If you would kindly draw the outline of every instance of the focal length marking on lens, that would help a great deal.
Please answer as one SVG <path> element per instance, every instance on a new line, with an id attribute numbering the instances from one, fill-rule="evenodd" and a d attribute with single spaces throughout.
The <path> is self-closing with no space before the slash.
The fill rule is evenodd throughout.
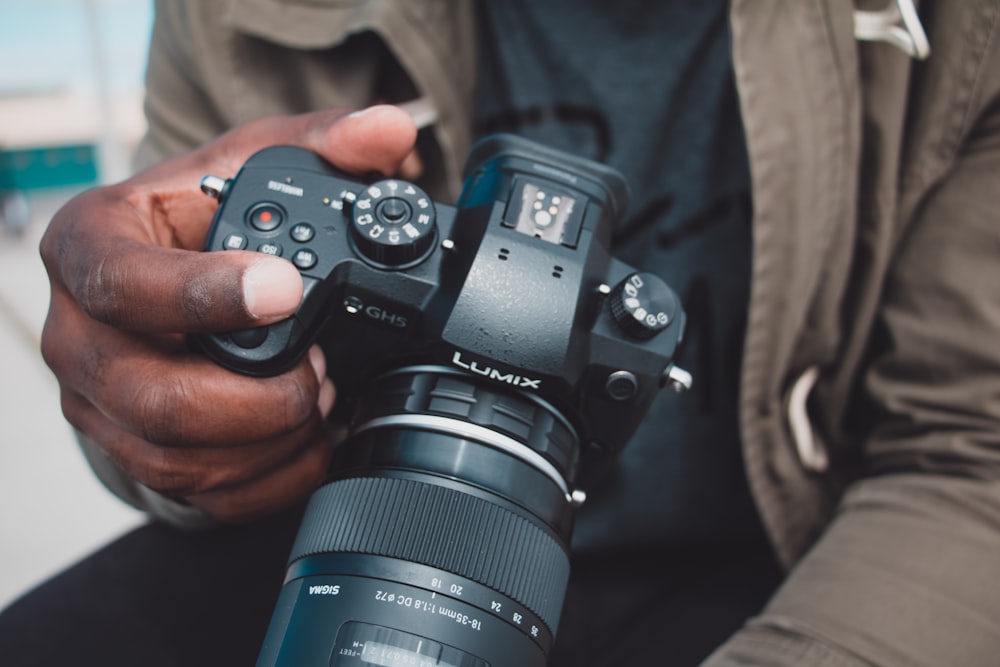
<path id="1" fill-rule="evenodd" d="M 485 618 L 496 618 L 517 629 L 535 642 L 547 653 L 554 643 L 553 634 L 540 617 L 513 599 L 477 582 L 446 571 L 412 562 L 382 556 L 366 556 L 359 558 L 354 554 L 319 554 L 300 559 L 290 566 L 285 581 L 286 585 L 297 578 L 304 581 L 303 596 L 336 598 L 357 587 L 370 588 L 375 601 L 445 618 L 476 631 L 482 630 Z M 483 616 L 466 610 L 460 618 L 450 601 L 481 611 Z M 392 572 L 392 579 L 385 579 L 386 572 Z M 329 592 L 336 586 L 336 593 Z"/>
<path id="2" fill-rule="evenodd" d="M 361 425 L 354 430 L 352 435 L 379 428 L 410 428 L 432 431 L 467 438 L 509 454 L 532 466 L 550 478 L 562 491 L 568 502 L 572 502 L 572 497 L 567 483 L 556 467 L 535 451 L 514 439 L 482 426 L 450 418 L 431 415 L 391 415 L 373 419 Z"/>

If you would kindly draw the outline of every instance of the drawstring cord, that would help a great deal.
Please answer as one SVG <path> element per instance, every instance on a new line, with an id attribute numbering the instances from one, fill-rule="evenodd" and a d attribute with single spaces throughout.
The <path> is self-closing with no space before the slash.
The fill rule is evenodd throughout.
<path id="1" fill-rule="evenodd" d="M 881 11 L 867 11 L 855 10 L 854 15 L 854 35 L 860 41 L 878 41 L 888 43 L 900 49 L 909 56 L 918 60 L 925 60 L 930 54 L 929 42 L 918 15 L 913 0 L 890 0 L 889 5 Z"/>

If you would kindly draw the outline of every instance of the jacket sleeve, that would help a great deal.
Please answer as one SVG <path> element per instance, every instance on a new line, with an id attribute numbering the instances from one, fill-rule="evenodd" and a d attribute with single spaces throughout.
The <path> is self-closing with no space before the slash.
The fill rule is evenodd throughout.
<path id="1" fill-rule="evenodd" d="M 981 107 L 985 110 L 971 127 L 945 177 L 928 193 L 901 234 L 885 287 L 864 386 L 874 425 L 864 446 L 864 473 L 845 493 L 837 514 L 820 540 L 795 568 L 770 603 L 707 662 L 708 666 L 778 665 L 845 666 L 879 665 L 984 667 L 1000 664 L 1000 437 L 1000 100 L 994 98 Z"/>
<path id="2" fill-rule="evenodd" d="M 211 35 L 206 26 L 199 26 L 192 3 L 174 0 L 155 2 L 154 22 L 147 62 L 144 108 L 147 130 L 136 151 L 133 162 L 138 169 L 146 168 L 169 157 L 188 151 L 220 134 L 227 129 L 227 122 L 216 108 L 205 75 L 205 66 L 200 57 L 200 42 Z"/>

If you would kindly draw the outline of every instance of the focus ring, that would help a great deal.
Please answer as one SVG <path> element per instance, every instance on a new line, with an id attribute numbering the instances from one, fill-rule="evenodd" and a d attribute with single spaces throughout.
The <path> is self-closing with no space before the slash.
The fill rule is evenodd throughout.
<path id="1" fill-rule="evenodd" d="M 368 477 L 334 481 L 319 489 L 312 497 L 290 557 L 290 562 L 320 553 L 357 553 L 391 557 L 435 567 L 476 581 L 514 599 L 539 616 L 553 632 L 557 627 L 570 570 L 569 560 L 565 549 L 547 532 L 531 521 L 494 503 L 452 488 L 413 480 L 387 477 Z"/>

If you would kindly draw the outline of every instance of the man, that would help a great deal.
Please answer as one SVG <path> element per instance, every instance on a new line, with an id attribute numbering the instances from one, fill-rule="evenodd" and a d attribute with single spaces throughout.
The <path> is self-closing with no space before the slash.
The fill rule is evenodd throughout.
<path id="1" fill-rule="evenodd" d="M 65 416 L 84 434 L 86 451 L 99 475 L 119 494 L 171 523 L 246 522 L 298 504 L 322 479 L 330 454 L 320 427 L 335 398 L 320 351 L 285 376 L 261 381 L 227 374 L 184 348 L 179 334 L 234 329 L 281 320 L 296 308 L 302 287 L 287 263 L 251 254 L 198 254 L 214 205 L 191 186 L 206 172 L 228 177 L 257 148 L 276 143 L 303 144 L 347 170 L 417 176 L 437 199 L 456 192 L 461 161 L 475 135 L 499 128 L 575 145 L 630 172 L 641 205 L 618 238 L 622 254 L 654 268 L 686 295 L 689 309 L 705 300 L 725 307 L 695 319 L 691 350 L 709 384 L 686 417 L 666 396 L 620 462 L 594 481 L 594 503 L 581 513 L 576 539 L 578 583 L 571 587 L 555 664 L 695 663 L 721 642 L 708 665 L 989 665 L 1000 645 L 1000 589 L 991 573 L 1000 541 L 997 454 L 1000 436 L 1000 302 L 996 293 L 997 191 L 1000 67 L 993 35 L 1000 18 L 1000 3 L 921 3 L 933 56 L 921 66 L 887 43 L 857 44 L 876 23 L 888 39 L 918 52 L 920 28 L 909 3 L 902 3 L 905 28 L 881 23 L 845 3 L 732 2 L 680 8 L 653 3 L 567 4 L 423 2 L 281 3 L 161 3 L 149 69 L 149 134 L 140 151 L 141 163 L 158 165 L 119 186 L 83 194 L 56 217 L 41 249 L 54 285 L 43 349 L 62 386 Z M 8 611 L 8 627 L 24 629 L 52 610 L 53 596 L 82 595 L 81 578 L 115 563 L 122 571 L 94 579 L 115 589 L 108 620 L 80 627 L 111 628 L 126 615 L 141 640 L 73 641 L 104 662 L 175 649 L 161 664 L 190 664 L 193 636 L 217 664 L 243 650 L 271 590 L 224 602 L 204 590 L 216 577 L 259 581 L 271 553 L 243 562 L 232 556 L 286 545 L 295 512 L 239 529 L 186 537 L 158 526 L 125 540 Z M 394 107 L 287 117 L 285 113 L 414 101 L 432 117 L 425 131 Z M 770 594 L 776 575 L 758 539 L 762 532 L 788 574 L 761 612 L 721 643 Z M 122 590 L 142 579 L 142 562 L 156 568 L 177 590 Z M 198 608 L 243 614 L 223 622 Z M 586 602 L 606 603 L 612 612 L 599 617 Z M 78 618 L 64 606 L 52 619 Z"/>

